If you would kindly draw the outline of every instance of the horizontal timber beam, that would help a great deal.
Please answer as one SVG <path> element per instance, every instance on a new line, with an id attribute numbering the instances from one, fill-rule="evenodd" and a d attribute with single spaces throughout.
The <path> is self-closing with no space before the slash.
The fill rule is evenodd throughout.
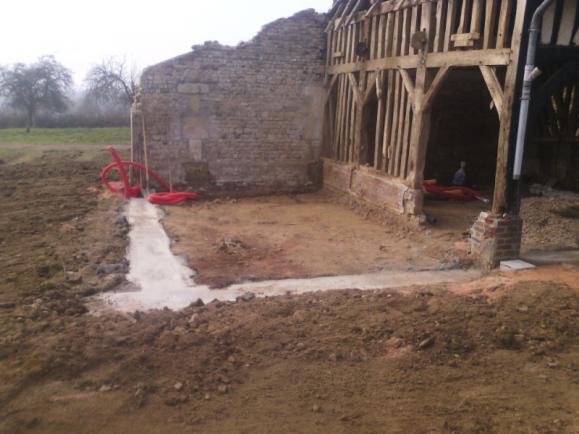
<path id="1" fill-rule="evenodd" d="M 509 65 L 511 61 L 511 49 L 490 49 L 488 50 L 481 50 L 459 51 L 426 54 L 426 68 L 454 67 L 485 66 L 500 66 Z M 418 55 L 412 55 L 410 56 L 402 56 L 371 60 L 366 62 L 362 62 L 339 65 L 332 65 L 327 68 L 327 73 L 331 75 L 358 72 L 364 66 L 366 71 L 388 70 L 395 69 L 416 69 L 421 63 L 422 57 Z"/>

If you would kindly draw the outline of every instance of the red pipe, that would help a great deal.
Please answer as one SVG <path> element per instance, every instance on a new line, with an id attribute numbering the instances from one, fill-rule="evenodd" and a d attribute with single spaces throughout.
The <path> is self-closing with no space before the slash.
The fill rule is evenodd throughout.
<path id="1" fill-rule="evenodd" d="M 168 205 L 176 205 L 189 200 L 195 200 L 199 199 L 198 193 L 182 192 L 172 192 L 172 187 L 153 171 L 142 164 L 130 161 L 121 160 L 118 154 L 114 148 L 110 145 L 109 150 L 115 162 L 104 167 L 101 171 L 101 181 L 104 186 L 111 191 L 117 193 L 122 191 L 125 198 L 141 197 L 142 193 L 140 185 L 130 186 L 126 170 L 126 167 L 132 167 L 146 172 L 165 189 L 170 190 L 170 193 L 157 193 L 151 194 L 147 197 L 148 201 L 155 204 Z M 108 181 L 108 176 L 110 172 L 115 169 L 119 171 L 122 183 Z"/>

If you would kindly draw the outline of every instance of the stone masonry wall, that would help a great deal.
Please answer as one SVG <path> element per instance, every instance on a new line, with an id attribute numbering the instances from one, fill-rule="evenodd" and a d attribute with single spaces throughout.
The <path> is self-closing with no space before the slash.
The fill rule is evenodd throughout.
<path id="1" fill-rule="evenodd" d="M 134 137 L 140 138 L 144 118 L 145 140 L 150 167 L 174 182 L 210 194 L 264 194 L 278 192 L 313 190 L 319 186 L 321 178 L 320 158 L 323 105 L 324 101 L 325 17 L 312 10 L 306 10 L 286 19 L 281 19 L 265 26 L 255 38 L 234 48 L 211 43 L 193 47 L 191 52 L 146 69 L 142 76 L 139 102 L 135 104 L 133 116 Z M 142 149 L 144 143 L 133 143 L 135 153 Z"/>

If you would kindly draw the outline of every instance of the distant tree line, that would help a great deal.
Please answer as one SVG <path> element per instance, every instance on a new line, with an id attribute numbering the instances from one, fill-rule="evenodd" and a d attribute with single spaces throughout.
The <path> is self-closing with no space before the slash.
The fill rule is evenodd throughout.
<path id="1" fill-rule="evenodd" d="M 137 71 L 128 67 L 126 62 L 118 59 L 108 59 L 93 67 L 86 77 L 82 91 L 74 91 L 71 71 L 58 62 L 51 56 L 42 56 L 37 62 L 30 64 L 19 63 L 9 66 L 0 66 L 0 128 L 24 128 L 28 131 L 34 127 L 51 128 L 82 127 L 116 127 L 129 125 L 129 112 L 136 90 L 139 75 Z"/>

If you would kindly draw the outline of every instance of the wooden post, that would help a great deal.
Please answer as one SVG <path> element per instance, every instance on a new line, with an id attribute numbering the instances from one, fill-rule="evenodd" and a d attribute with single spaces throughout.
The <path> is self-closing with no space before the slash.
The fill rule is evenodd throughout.
<path id="1" fill-rule="evenodd" d="M 519 59 L 527 0 L 517 0 L 517 6 L 515 22 L 511 47 L 512 51 L 511 62 L 507 69 L 503 94 L 503 99 L 498 145 L 495 187 L 492 211 L 495 216 L 504 213 L 507 209 L 508 169 L 511 128 L 513 113 L 512 113 L 516 91 L 516 82 L 519 63 Z"/>
<path id="2" fill-rule="evenodd" d="M 430 131 L 430 127 L 431 113 L 430 109 L 425 110 L 424 103 L 427 73 L 426 62 L 427 48 L 421 52 L 421 61 L 416 71 L 416 79 L 414 87 L 413 118 L 412 129 L 410 139 L 410 150 L 407 182 L 410 188 L 416 191 L 422 190 L 423 176 L 425 164 L 427 143 Z M 432 12 L 432 4 L 425 2 L 422 6 L 422 28 L 428 36 L 430 34 L 430 27 Z M 409 212 L 416 215 L 422 214 L 422 202 L 421 198 L 415 198 L 415 202 Z"/>

